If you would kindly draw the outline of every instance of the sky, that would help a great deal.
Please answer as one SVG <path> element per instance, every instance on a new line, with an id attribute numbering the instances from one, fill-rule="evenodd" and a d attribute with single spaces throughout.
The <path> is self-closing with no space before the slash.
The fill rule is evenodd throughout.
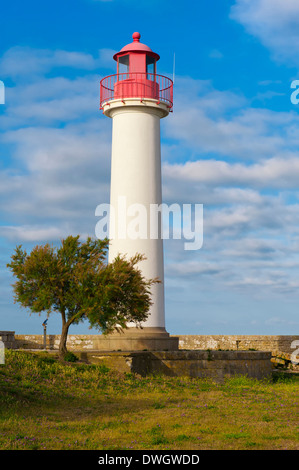
<path id="1" fill-rule="evenodd" d="M 132 41 L 132 32 L 141 32 L 141 40 L 159 54 L 158 73 L 172 78 L 175 55 L 174 112 L 161 121 L 163 203 L 203 204 L 203 245 L 199 251 L 185 251 L 182 240 L 164 240 L 166 329 L 171 334 L 244 334 L 291 335 L 299 332 L 299 106 L 291 102 L 291 83 L 299 78 L 299 2 L 295 0 L 184 0 L 102 0 L 26 1 L 15 0 L 1 5 L 0 78 L 5 84 L 5 103 L 0 109 L 0 330 L 12 330 L 19 334 L 42 334 L 42 323 L 46 316 L 34 314 L 14 303 L 12 284 L 14 280 L 6 266 L 17 244 L 29 251 L 35 246 L 49 243 L 55 246 L 67 235 L 95 236 L 95 208 L 102 203 L 109 203 L 110 178 L 111 122 L 99 109 L 99 83 L 101 78 L 116 72 L 113 54 Z M 48 321 L 48 334 L 60 334 L 62 320 L 55 313 Z M 70 334 L 95 333 L 84 323 L 70 328 Z"/>

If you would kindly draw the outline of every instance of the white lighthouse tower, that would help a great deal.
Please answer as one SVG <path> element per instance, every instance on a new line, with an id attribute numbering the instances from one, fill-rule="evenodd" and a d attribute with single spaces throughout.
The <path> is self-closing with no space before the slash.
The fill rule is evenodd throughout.
<path id="1" fill-rule="evenodd" d="M 173 82 L 168 78 L 156 74 L 156 66 L 159 56 L 148 47 L 140 42 L 140 34 L 136 32 L 133 35 L 133 42 L 127 45 L 114 55 L 117 66 L 117 74 L 106 77 L 101 80 L 101 108 L 104 114 L 112 119 L 112 138 L 110 212 L 110 235 L 109 262 L 119 254 L 131 257 L 137 253 L 144 254 L 146 258 L 139 266 L 144 276 L 149 279 L 158 277 L 162 282 L 151 287 L 152 299 L 153 304 L 147 319 L 142 325 L 142 329 L 131 326 L 122 334 L 116 333 L 110 337 L 109 349 L 134 350 L 138 349 L 159 350 L 178 348 L 178 338 L 170 337 L 165 328 L 163 241 L 161 234 L 161 226 L 155 233 L 151 232 L 150 221 L 151 207 L 158 207 L 162 202 L 160 126 L 160 119 L 166 117 L 173 108 Z M 128 231 L 135 209 L 146 224 L 139 232 L 138 237 Z"/>

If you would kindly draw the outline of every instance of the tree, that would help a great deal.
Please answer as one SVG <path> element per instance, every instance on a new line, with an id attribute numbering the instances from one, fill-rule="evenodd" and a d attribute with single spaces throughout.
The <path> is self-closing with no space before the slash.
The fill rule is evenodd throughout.
<path id="1" fill-rule="evenodd" d="M 157 279 L 145 279 L 136 264 L 145 259 L 143 255 L 137 254 L 128 260 L 124 257 L 118 255 L 112 263 L 106 263 L 106 256 L 109 244 L 109 240 L 93 240 L 89 237 L 85 242 L 79 242 L 79 235 L 75 237 L 70 236 L 63 240 L 60 247 L 54 247 L 47 244 L 43 246 L 36 246 L 29 255 L 21 246 L 17 246 L 8 266 L 17 280 L 13 285 L 14 293 L 14 300 L 35 313 L 47 312 L 48 317 L 52 312 L 60 312 L 62 320 L 62 329 L 59 350 L 59 356 L 62 360 L 67 351 L 66 343 L 69 328 L 71 324 L 77 324 L 85 319 L 89 320 L 91 327 L 95 327 L 105 334 L 110 333 L 116 328 L 126 328 L 127 322 L 132 322 L 139 326 L 147 317 L 151 302 L 150 288 L 154 283 L 161 282 Z"/>

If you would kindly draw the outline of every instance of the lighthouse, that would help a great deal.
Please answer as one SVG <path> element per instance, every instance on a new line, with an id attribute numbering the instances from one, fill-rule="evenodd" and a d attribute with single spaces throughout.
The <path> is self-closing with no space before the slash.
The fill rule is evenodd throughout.
<path id="1" fill-rule="evenodd" d="M 157 74 L 157 63 L 160 57 L 146 45 L 140 42 L 141 35 L 137 31 L 132 35 L 133 41 L 113 56 L 116 63 L 117 73 L 103 78 L 100 84 L 100 108 L 106 116 L 112 119 L 111 181 L 110 194 L 110 228 L 109 263 L 119 254 L 129 258 L 138 253 L 145 255 L 146 259 L 140 262 L 139 267 L 146 279 L 159 278 L 160 282 L 151 286 L 151 296 L 152 304 L 147 320 L 143 322 L 141 329 L 132 324 L 123 332 L 110 335 L 109 349 L 134 350 L 142 349 L 155 350 L 169 350 L 178 349 L 178 338 L 170 337 L 165 327 L 163 243 L 160 219 L 155 230 L 150 226 L 152 209 L 162 205 L 160 121 L 172 111 L 173 103 L 173 83 L 171 79 Z M 138 208 L 143 225 L 138 235 L 127 232 Z"/>

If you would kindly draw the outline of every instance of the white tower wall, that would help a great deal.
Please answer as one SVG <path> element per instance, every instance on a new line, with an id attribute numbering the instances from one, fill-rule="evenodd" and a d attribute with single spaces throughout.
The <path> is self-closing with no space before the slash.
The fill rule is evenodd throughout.
<path id="1" fill-rule="evenodd" d="M 130 257 L 138 253 L 144 254 L 147 259 L 141 262 L 139 266 L 146 278 L 159 278 L 162 283 L 151 286 L 152 304 L 147 321 L 142 324 L 143 327 L 165 329 L 163 241 L 160 237 L 156 239 L 150 239 L 150 204 L 162 204 L 160 129 L 160 119 L 168 114 L 169 110 L 165 104 L 148 99 L 142 101 L 134 99 L 129 99 L 124 102 L 117 100 L 111 101 L 108 106 L 104 106 L 104 113 L 113 119 L 112 134 L 111 192 L 110 197 L 110 204 L 114 210 L 109 213 L 113 218 L 110 222 L 110 229 L 115 223 L 114 238 L 110 236 L 109 261 L 113 260 L 118 253 Z M 133 204 L 142 205 L 146 210 L 147 216 L 147 235 L 145 239 L 132 239 L 123 231 L 124 223 L 127 229 L 131 221 L 138 216 L 138 212 L 129 214 L 124 211 L 124 200 L 126 205 L 126 211 Z"/>

